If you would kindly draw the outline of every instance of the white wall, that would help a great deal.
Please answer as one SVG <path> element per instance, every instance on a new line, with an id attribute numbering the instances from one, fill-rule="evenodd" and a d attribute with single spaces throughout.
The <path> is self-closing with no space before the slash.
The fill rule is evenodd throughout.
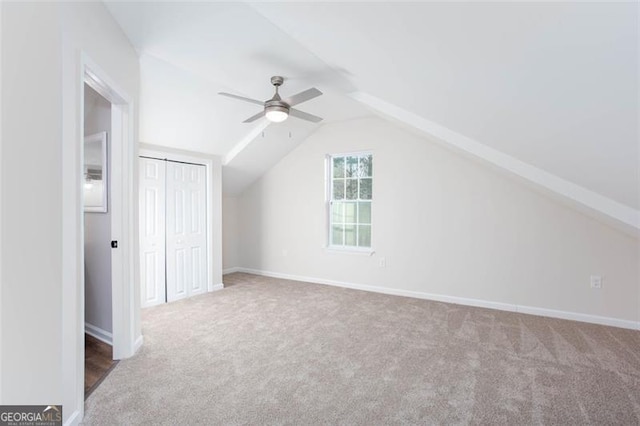
<path id="1" fill-rule="evenodd" d="M 2 230 L 2 199 L 3 201 L 2 192 L 2 184 L 3 180 L 2 175 L 3 166 L 2 147 L 3 136 L 2 127 L 2 102 L 3 98 L 2 93 L 2 85 L 3 81 L 2 76 L 2 44 L 3 32 L 1 31 L 2 23 L 3 2 L 0 2 L 0 241 L 3 241 Z M 2 371 L 4 363 L 3 362 L 3 339 L 2 335 L 3 329 L 2 325 L 3 321 L 2 315 L 0 312 L 0 405 L 3 403 L 3 387 L 1 383 L 3 383 L 3 375 Z M 2 290 L 4 279 L 3 281 L 2 266 L 2 245 L 0 242 L 0 307 L 2 307 Z"/>
<path id="2" fill-rule="evenodd" d="M 112 288 L 111 265 L 111 210 L 109 207 L 106 213 L 84 212 L 85 297 L 85 322 L 93 326 L 110 333 L 112 332 Z M 87 85 L 85 85 L 85 136 L 105 131 L 107 135 L 107 167 L 109 171 L 108 177 L 110 178 L 111 152 L 111 103 L 105 99 Z M 108 206 L 111 206 L 111 188 L 107 186 Z"/>
<path id="3" fill-rule="evenodd" d="M 62 296 L 62 254 L 60 249 L 62 215 L 61 204 L 62 194 L 60 153 L 62 132 L 61 119 L 61 84 L 62 75 L 60 51 L 61 37 L 56 6 L 51 4 L 19 3 L 3 3 L 1 29 L 2 35 L 2 158 L 1 171 L 2 237 L 0 254 L 2 258 L 2 303 L 0 310 L 2 329 L 2 404 L 58 404 L 62 402 L 61 344 L 62 338 L 62 318 L 60 301 Z"/>
<path id="4" fill-rule="evenodd" d="M 536 307 L 638 322 L 638 240 L 582 214 L 498 171 L 454 153 L 378 118 L 372 118 L 325 125 L 246 191 L 239 200 L 241 266 L 251 269 L 386 288 L 483 300 L 521 306 Z M 370 150 L 374 153 L 373 250 L 373 256 L 326 251 L 325 181 L 325 154 Z M 605 276 L 602 290 L 590 289 L 589 279 L 591 274 Z M 386 258 L 386 268 L 377 266 L 381 257 Z"/>
<path id="5" fill-rule="evenodd" d="M 1 253 L 2 261 L 2 304 L 0 308 L 2 331 L 2 404 L 63 404 L 65 421 L 73 417 L 78 422 L 83 407 L 82 392 L 82 344 L 76 333 L 80 315 L 78 311 L 83 295 L 80 285 L 82 269 L 76 266 L 82 255 L 80 191 L 80 142 L 80 124 L 83 87 L 79 67 L 83 52 L 137 103 L 139 68 L 137 54 L 101 2 L 72 2 L 60 3 L 2 2 L 2 124 L 1 203 L 3 207 Z M 137 115 L 133 113 L 133 140 L 137 141 Z M 139 316 L 133 323 L 134 333 L 140 334 Z M 131 285 L 136 289 L 139 283 L 132 280 Z"/>
<path id="6" fill-rule="evenodd" d="M 223 271 L 240 266 L 239 251 L 239 224 L 238 197 L 233 197 L 225 196 L 222 200 L 223 246 Z"/>

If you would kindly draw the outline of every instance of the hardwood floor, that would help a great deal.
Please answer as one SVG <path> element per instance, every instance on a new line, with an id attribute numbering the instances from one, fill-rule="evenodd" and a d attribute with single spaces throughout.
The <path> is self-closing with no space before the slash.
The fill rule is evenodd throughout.
<path id="1" fill-rule="evenodd" d="M 112 346 L 109 345 L 85 333 L 85 395 L 85 399 L 93 392 L 115 366 L 119 362 L 113 360 Z"/>

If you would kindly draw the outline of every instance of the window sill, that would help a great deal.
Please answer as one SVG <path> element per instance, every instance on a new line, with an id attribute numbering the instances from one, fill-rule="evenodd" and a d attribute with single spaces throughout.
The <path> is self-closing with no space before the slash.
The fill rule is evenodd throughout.
<path id="1" fill-rule="evenodd" d="M 365 248 L 334 246 L 325 246 L 324 248 L 326 253 L 346 254 L 361 255 L 372 256 L 376 251 L 371 248 Z"/>

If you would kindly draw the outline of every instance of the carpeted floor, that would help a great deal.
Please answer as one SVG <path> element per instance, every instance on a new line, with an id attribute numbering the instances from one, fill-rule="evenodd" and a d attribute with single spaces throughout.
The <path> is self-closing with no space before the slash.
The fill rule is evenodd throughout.
<path id="1" fill-rule="evenodd" d="M 86 403 L 86 424 L 280 424 L 299 425 L 322 424 L 366 425 L 389 424 L 576 424 L 640 424 L 640 332 L 525 315 L 241 274 L 225 275 L 225 290 L 149 309 L 143 311 L 144 346 L 136 357 L 121 361 Z"/>

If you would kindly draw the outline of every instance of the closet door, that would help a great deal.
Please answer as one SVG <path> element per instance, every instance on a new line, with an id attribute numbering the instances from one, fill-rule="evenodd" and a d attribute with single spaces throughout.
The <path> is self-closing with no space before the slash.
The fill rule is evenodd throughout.
<path id="1" fill-rule="evenodd" d="M 165 285 L 165 184 L 166 162 L 154 159 L 140 158 L 140 191 L 139 195 L 140 235 L 141 302 L 141 307 L 147 307 L 152 306 L 166 302 Z"/>
<path id="2" fill-rule="evenodd" d="M 167 192 L 166 231 L 166 256 L 167 302 L 206 292 L 207 263 L 206 258 L 206 195 L 205 166 L 180 163 L 167 162 Z"/>

